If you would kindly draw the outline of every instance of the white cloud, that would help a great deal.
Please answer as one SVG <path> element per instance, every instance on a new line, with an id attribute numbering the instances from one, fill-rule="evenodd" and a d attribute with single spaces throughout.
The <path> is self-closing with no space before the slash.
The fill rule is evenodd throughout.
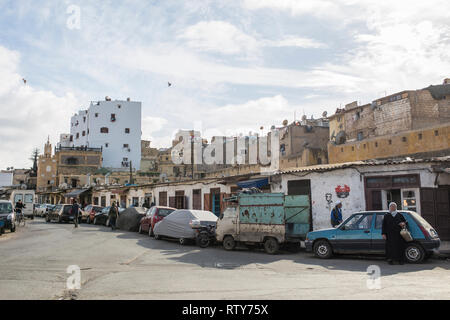
<path id="1" fill-rule="evenodd" d="M 267 46 L 278 47 L 290 47 L 311 48 L 325 48 L 326 46 L 325 44 L 320 42 L 313 39 L 291 36 L 286 36 L 280 40 L 265 40 L 263 41 L 263 45 Z"/>
<path id="2" fill-rule="evenodd" d="M 168 122 L 165 118 L 157 117 L 146 116 L 142 118 L 142 140 L 149 140 L 152 142 L 151 147 L 162 147 L 170 145 L 170 137 L 154 137 L 154 133 L 159 131 L 163 129 Z"/>
<path id="3" fill-rule="evenodd" d="M 185 29 L 179 38 L 186 40 L 189 46 L 198 50 L 218 53 L 223 54 L 245 54 L 249 56 L 257 55 L 265 47 L 289 47 L 312 48 L 324 48 L 324 44 L 316 40 L 303 37 L 289 36 L 282 36 L 281 39 L 271 40 L 263 39 L 249 35 L 240 30 L 231 23 L 222 21 L 202 21 Z"/>
<path id="4" fill-rule="evenodd" d="M 202 21 L 187 28 L 180 37 L 187 40 L 187 44 L 191 47 L 205 51 L 219 52 L 223 54 L 233 54 L 255 50 L 257 46 L 257 41 L 253 38 L 247 35 L 230 23 L 222 21 Z"/>
<path id="5" fill-rule="evenodd" d="M 48 134 L 53 142 L 59 141 L 59 134 L 67 131 L 70 116 L 79 104 L 71 92 L 63 96 L 57 96 L 52 92 L 35 89 L 29 79 L 25 85 L 18 71 L 20 55 L 16 52 L 0 46 L 0 67 L 2 71 L 0 75 L 0 136 L 1 146 L 0 169 L 9 166 L 30 168 L 32 164 L 28 159 L 33 149 L 37 147 L 41 150 Z"/>

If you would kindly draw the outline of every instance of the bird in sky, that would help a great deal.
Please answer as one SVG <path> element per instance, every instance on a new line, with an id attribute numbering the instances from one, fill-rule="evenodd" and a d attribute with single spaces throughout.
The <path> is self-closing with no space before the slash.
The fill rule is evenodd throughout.
<path id="1" fill-rule="evenodd" d="M 172 85 L 169 81 L 168 83 L 168 87 L 171 87 Z"/>
<path id="2" fill-rule="evenodd" d="M 27 82 L 27 80 L 23 78 L 22 80 L 24 83 L 25 85 Z"/>

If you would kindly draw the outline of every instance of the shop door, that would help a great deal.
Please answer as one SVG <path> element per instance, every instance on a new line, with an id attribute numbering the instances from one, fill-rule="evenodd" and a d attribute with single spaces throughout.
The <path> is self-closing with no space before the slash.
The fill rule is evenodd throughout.
<path id="1" fill-rule="evenodd" d="M 442 188 L 421 188 L 421 213 L 422 217 L 430 223 L 436 230 L 441 240 L 446 241 L 450 241 L 450 217 L 449 192 L 450 188 L 440 187 Z"/>

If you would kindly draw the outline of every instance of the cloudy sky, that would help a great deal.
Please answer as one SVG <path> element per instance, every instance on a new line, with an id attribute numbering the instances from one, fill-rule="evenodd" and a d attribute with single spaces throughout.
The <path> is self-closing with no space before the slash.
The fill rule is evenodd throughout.
<path id="1" fill-rule="evenodd" d="M 318 117 L 326 110 L 330 115 L 340 106 L 356 100 L 365 104 L 379 97 L 405 89 L 416 89 L 439 83 L 450 74 L 450 2 L 446 0 L 413 1 L 371 0 L 190 0 L 64 1 L 0 0 L 0 168 L 31 166 L 28 158 L 33 148 L 38 147 L 41 151 L 48 134 L 53 143 L 57 142 L 60 133 L 69 132 L 70 116 L 79 109 L 86 108 L 90 100 L 102 100 L 106 95 L 118 100 L 128 97 L 143 103 L 143 138 L 151 140 L 155 147 L 167 146 L 177 129 L 202 128 L 205 135 L 259 132 L 260 126 L 280 125 L 284 119 L 292 120 L 303 115 Z M 80 13 L 80 25 L 76 24 L 77 7 Z"/>

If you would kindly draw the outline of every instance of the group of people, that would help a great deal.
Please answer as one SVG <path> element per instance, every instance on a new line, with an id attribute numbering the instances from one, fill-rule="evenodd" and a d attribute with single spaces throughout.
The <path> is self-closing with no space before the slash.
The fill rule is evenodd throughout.
<path id="1" fill-rule="evenodd" d="M 407 222 L 403 215 L 397 211 L 397 205 L 394 201 L 389 204 L 389 212 L 383 217 L 381 234 L 386 243 L 386 258 L 389 264 L 395 264 L 393 263 L 404 264 L 405 259 L 404 252 L 406 243 L 400 233 L 403 228 L 407 226 Z M 342 201 L 337 201 L 331 212 L 331 224 L 334 229 L 343 222 L 342 211 Z"/>
<path id="2" fill-rule="evenodd" d="M 110 225 L 112 230 L 116 230 L 116 223 L 119 215 L 119 211 L 115 201 L 114 201 L 111 206 L 109 210 L 109 223 Z M 71 212 L 74 212 L 74 228 L 78 228 L 78 222 L 79 216 L 81 213 L 81 209 L 76 199 L 73 199 L 72 202 Z"/>

